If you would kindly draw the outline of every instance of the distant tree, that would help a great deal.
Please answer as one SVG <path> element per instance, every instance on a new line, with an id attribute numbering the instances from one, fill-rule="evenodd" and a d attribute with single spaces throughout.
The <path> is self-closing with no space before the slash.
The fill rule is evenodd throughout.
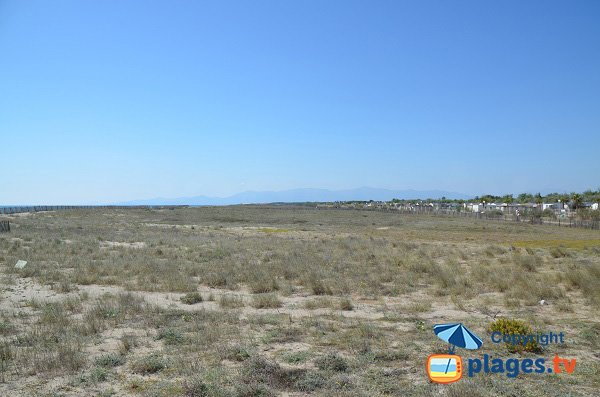
<path id="1" fill-rule="evenodd" d="M 514 202 L 514 199 L 512 194 L 508 194 L 504 196 L 503 196 L 502 200 L 504 203 L 511 204 Z"/>
<path id="2" fill-rule="evenodd" d="M 492 195 L 489 194 L 486 194 L 480 198 L 482 202 L 483 201 L 485 201 L 487 203 L 491 203 L 496 201 L 501 197 Z"/>
<path id="3" fill-rule="evenodd" d="M 583 192 L 582 196 L 584 201 L 595 202 L 596 202 L 600 201 L 600 189 L 597 191 L 588 190 L 584 192 Z"/>
<path id="4" fill-rule="evenodd" d="M 572 198 L 573 204 L 574 209 L 578 209 L 582 207 L 583 203 L 583 199 L 581 194 L 575 193 L 574 193 L 571 198 Z"/>
<path id="5" fill-rule="evenodd" d="M 559 196 L 559 199 L 562 206 L 567 205 L 568 207 L 570 200 L 570 196 L 565 194 L 563 194 Z M 564 207 L 560 208 L 563 209 Z"/>
<path id="6" fill-rule="evenodd" d="M 518 198 L 517 198 L 520 203 L 527 203 L 533 201 L 533 196 L 530 194 L 526 193 L 523 193 L 519 194 Z"/>

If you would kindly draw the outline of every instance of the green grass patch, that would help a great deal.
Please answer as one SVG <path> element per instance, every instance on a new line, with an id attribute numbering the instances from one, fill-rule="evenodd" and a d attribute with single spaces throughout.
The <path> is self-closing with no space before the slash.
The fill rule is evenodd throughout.
<path id="1" fill-rule="evenodd" d="M 550 240 L 523 240 L 511 242 L 513 246 L 521 248 L 545 248 L 549 249 L 554 248 L 567 248 L 581 250 L 588 248 L 596 247 L 600 247 L 600 239 L 582 239 L 578 240 L 556 239 Z"/>

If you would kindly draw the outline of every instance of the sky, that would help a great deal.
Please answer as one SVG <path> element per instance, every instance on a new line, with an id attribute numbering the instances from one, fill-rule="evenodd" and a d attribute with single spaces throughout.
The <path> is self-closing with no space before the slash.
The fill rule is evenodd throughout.
<path id="1" fill-rule="evenodd" d="M 347 189 L 364 186 L 393 189 L 444 190 L 475 195 L 596 189 L 600 188 L 600 1 L 328 1 L 308 0 L 286 1 L 115 1 L 38 1 L 0 0 L 0 204 L 76 204 L 107 203 L 156 197 L 225 196 L 248 190 L 282 190 L 298 188 Z"/>

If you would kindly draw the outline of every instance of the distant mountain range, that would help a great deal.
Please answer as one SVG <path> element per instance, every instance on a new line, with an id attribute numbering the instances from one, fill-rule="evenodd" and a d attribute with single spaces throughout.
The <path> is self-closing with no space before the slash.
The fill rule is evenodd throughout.
<path id="1" fill-rule="evenodd" d="M 222 205 L 247 204 L 276 203 L 313 202 L 350 201 L 356 200 L 361 201 L 373 200 L 380 201 L 387 201 L 395 198 L 400 199 L 438 199 L 444 197 L 448 199 L 468 199 L 473 198 L 466 194 L 436 190 L 421 191 L 417 190 L 394 190 L 364 187 L 354 189 L 342 190 L 335 190 L 304 188 L 280 191 L 247 191 L 227 197 L 218 197 L 200 196 L 176 198 L 157 198 L 116 203 L 120 205 Z"/>

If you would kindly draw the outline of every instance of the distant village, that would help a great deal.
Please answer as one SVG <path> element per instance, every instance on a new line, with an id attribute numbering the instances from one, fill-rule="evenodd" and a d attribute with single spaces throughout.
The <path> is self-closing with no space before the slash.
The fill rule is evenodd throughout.
<path id="1" fill-rule="evenodd" d="M 446 198 L 422 200 L 407 200 L 395 199 L 388 201 L 348 201 L 318 204 L 318 208 L 358 209 L 396 211 L 422 213 L 426 212 L 439 213 L 461 213 L 480 214 L 488 217 L 517 216 L 557 219 L 562 218 L 600 219 L 599 205 L 600 201 L 600 190 L 598 191 L 587 191 L 583 193 L 541 195 L 520 194 L 516 199 L 511 195 L 499 196 L 487 195 L 480 197 L 476 197 L 472 200 L 451 200 Z"/>

